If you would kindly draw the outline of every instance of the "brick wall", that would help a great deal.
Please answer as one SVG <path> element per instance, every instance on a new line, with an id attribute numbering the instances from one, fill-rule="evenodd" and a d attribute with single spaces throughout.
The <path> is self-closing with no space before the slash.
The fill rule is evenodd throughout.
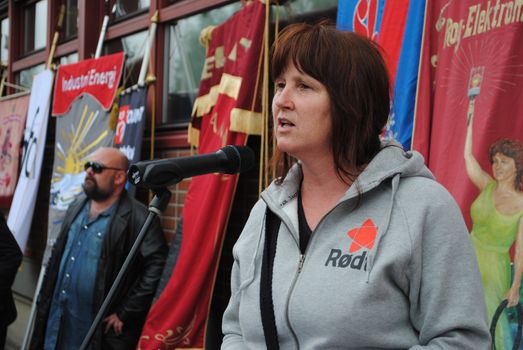
<path id="1" fill-rule="evenodd" d="M 175 231 L 176 226 L 182 216 L 182 212 L 189 186 L 191 182 L 191 179 L 185 179 L 178 184 L 168 187 L 171 192 L 171 197 L 168 205 L 161 217 L 161 223 L 168 243 L 174 239 Z M 188 156 L 190 155 L 190 149 L 177 149 L 175 150 L 171 150 L 160 152 L 159 153 L 157 158 L 165 159 L 168 158 L 174 158 Z"/>

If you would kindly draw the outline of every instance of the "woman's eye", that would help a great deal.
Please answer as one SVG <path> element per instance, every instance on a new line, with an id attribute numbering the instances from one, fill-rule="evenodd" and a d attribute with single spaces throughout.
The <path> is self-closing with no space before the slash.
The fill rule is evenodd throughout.
<path id="1" fill-rule="evenodd" d="M 283 82 L 275 82 L 275 90 L 278 91 L 283 90 L 285 87 L 285 83 Z"/>
<path id="2" fill-rule="evenodd" d="M 304 90 L 311 88 L 306 84 L 304 83 L 299 83 L 298 86 L 299 89 Z"/>

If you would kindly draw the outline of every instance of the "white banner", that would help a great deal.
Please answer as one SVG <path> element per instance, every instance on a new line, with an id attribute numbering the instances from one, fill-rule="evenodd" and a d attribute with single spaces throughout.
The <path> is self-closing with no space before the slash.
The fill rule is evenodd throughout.
<path id="1" fill-rule="evenodd" d="M 40 178 L 45 145 L 51 100 L 51 95 L 54 76 L 52 70 L 46 70 L 35 76 L 32 88 L 32 92 L 30 98 L 24 136 L 24 147 L 20 175 L 9 213 L 8 222 L 9 227 L 23 252 L 25 249 L 32 221 L 36 200 Z"/>

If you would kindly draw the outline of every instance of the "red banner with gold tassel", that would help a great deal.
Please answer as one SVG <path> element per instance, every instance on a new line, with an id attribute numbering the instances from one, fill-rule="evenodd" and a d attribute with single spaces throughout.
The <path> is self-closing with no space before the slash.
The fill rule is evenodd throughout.
<path id="1" fill-rule="evenodd" d="M 179 257 L 171 278 L 160 297 L 151 309 L 144 327 L 138 349 L 202 348 L 204 344 L 204 336 L 210 301 L 225 229 L 228 218 L 237 181 L 238 175 L 210 174 L 196 177 L 191 182 L 183 212 L 183 241 Z M 226 145 L 246 145 L 247 134 L 260 134 L 262 129 L 262 117 L 260 101 L 261 89 L 261 58 L 264 33 L 265 5 L 260 1 L 251 1 L 231 18 L 219 26 L 205 30 L 203 37 L 208 39 L 205 64 L 201 79 L 199 93 L 193 108 L 193 118 L 189 132 L 190 142 L 199 147 L 199 153 L 213 152 Z"/>

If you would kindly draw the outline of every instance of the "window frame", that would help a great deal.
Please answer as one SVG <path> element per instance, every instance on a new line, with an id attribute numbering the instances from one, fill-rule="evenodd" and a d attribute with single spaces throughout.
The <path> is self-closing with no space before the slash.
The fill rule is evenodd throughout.
<path id="1" fill-rule="evenodd" d="M 20 15 L 19 19 L 22 20 L 18 23 L 21 36 L 22 40 L 19 49 L 19 57 L 27 57 L 45 51 L 48 45 L 49 31 L 50 28 L 49 23 L 51 19 L 49 15 L 50 11 L 51 5 L 52 0 L 29 0 L 21 4 Z M 34 49 L 35 44 L 33 42 L 33 50 L 26 50 L 27 39 L 26 34 L 26 10 L 31 6 L 35 5 L 35 18 L 36 16 L 36 4 L 41 1 L 47 1 L 47 7 L 46 11 L 47 13 L 45 26 L 46 30 L 45 41 L 44 46 Z M 37 31 L 33 30 L 35 32 Z"/>

